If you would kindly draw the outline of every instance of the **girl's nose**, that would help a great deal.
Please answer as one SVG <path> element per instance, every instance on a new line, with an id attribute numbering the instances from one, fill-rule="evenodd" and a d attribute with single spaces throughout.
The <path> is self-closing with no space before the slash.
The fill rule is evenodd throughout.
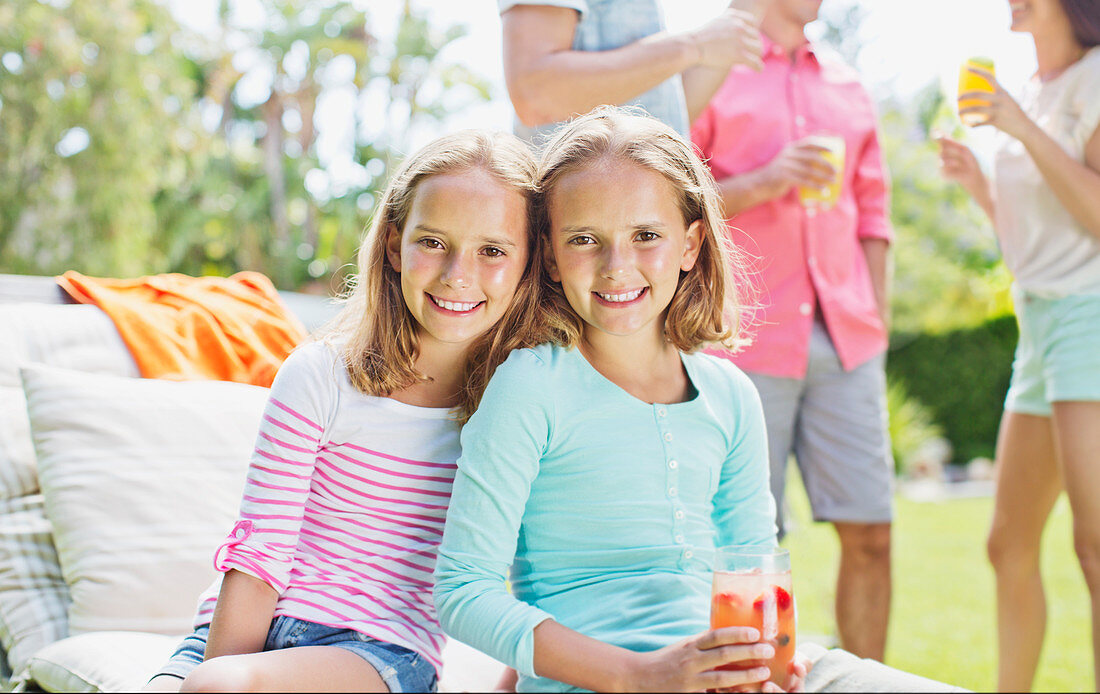
<path id="1" fill-rule="evenodd" d="M 467 289 L 470 285 L 470 279 L 463 257 L 456 256 L 452 258 L 445 268 L 440 280 L 443 285 L 453 289 Z"/>
<path id="2" fill-rule="evenodd" d="M 607 279 L 617 280 L 628 275 L 629 269 L 629 263 L 628 254 L 622 250 L 612 247 L 607 250 L 604 263 L 601 272 L 601 276 Z"/>

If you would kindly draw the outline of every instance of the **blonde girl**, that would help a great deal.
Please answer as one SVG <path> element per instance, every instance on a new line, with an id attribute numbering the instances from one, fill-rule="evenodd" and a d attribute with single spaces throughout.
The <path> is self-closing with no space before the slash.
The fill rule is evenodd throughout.
<path id="1" fill-rule="evenodd" d="M 511 349 L 530 343 L 541 312 L 533 260 L 542 254 L 529 220 L 536 173 L 535 160 L 525 145 L 510 135 L 467 131 L 435 140 L 407 160 L 391 181 L 359 255 L 359 278 L 325 338 L 300 347 L 279 370 L 261 424 L 236 527 L 215 554 L 215 567 L 224 573 L 219 594 L 202 601 L 195 630 L 149 687 L 190 691 L 430 691 L 436 688 L 443 638 L 431 600 L 432 574 L 459 451 L 459 426 L 475 410 L 489 376 Z"/>
<path id="2" fill-rule="evenodd" d="M 705 344 L 733 345 L 738 333 L 742 284 L 731 275 L 732 257 L 716 232 L 723 227 L 714 180 L 684 139 L 657 120 L 605 107 L 565 125 L 547 145 L 540 167 L 541 233 L 546 237 L 549 302 L 561 342 L 513 352 L 492 378 L 479 408 L 462 433 L 463 450 L 436 572 L 436 603 L 445 631 L 519 670 L 519 690 L 694 691 L 760 683 L 768 677 L 767 667 L 715 672 L 717 665 L 771 657 L 775 649 L 751 628 L 707 629 L 711 572 L 715 547 L 730 544 L 771 546 L 776 542 L 775 509 L 769 489 L 766 439 L 760 403 L 748 378 L 728 362 L 699 352 Z M 789 687 L 800 687 L 804 664 L 793 667 Z M 511 594 L 504 585 L 511 565 Z"/>

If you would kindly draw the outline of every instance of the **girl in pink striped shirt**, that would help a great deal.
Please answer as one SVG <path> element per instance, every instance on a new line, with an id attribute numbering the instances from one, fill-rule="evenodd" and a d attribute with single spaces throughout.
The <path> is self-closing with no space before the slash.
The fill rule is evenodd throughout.
<path id="1" fill-rule="evenodd" d="M 541 257 L 538 235 L 531 232 L 528 213 L 537 170 L 530 150 L 514 136 L 468 131 L 440 138 L 409 158 L 391 181 L 359 255 L 359 277 L 325 338 L 301 347 L 288 358 L 275 379 L 256 442 L 237 524 L 215 555 L 215 567 L 224 574 L 216 599 L 212 590 L 200 606 L 195 631 L 148 686 L 152 689 L 193 691 L 429 691 L 435 689 L 444 639 L 431 601 L 432 575 L 459 452 L 459 426 L 475 409 L 488 378 L 511 349 L 542 342 L 535 260 Z"/>

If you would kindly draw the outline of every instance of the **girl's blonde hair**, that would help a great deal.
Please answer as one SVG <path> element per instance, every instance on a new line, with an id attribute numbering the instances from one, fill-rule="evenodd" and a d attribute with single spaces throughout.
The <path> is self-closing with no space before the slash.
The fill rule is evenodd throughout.
<path id="1" fill-rule="evenodd" d="M 534 345 L 546 340 L 539 329 L 546 323 L 539 298 L 539 267 L 542 256 L 543 237 L 535 232 L 533 217 L 537 163 L 529 147 L 513 135 L 477 130 L 465 130 L 438 138 L 407 158 L 391 179 L 358 252 L 358 273 L 349 282 L 342 298 L 344 306 L 327 331 L 327 337 L 341 343 L 349 379 L 360 392 L 384 397 L 428 379 L 414 367 L 419 353 L 417 323 L 404 302 L 399 274 L 389 263 L 385 247 L 390 226 L 403 234 L 418 186 L 430 176 L 480 170 L 487 172 L 504 186 L 522 193 L 527 203 L 527 263 L 512 302 L 497 324 L 474 342 L 467 356 L 463 391 L 455 410 L 456 419 L 464 423 L 474 413 L 491 375 L 512 349 Z"/>
<path id="2" fill-rule="evenodd" d="M 753 292 L 744 255 L 727 239 L 719 189 L 708 167 L 697 156 L 691 144 L 670 127 L 636 109 L 602 106 L 562 126 L 549 140 L 541 157 L 539 181 L 540 203 L 538 211 L 541 235 L 549 238 L 549 202 L 552 189 L 563 176 L 603 161 L 625 161 L 661 174 L 673 187 L 685 227 L 698 220 L 703 224 L 703 240 L 697 261 L 691 271 L 681 272 L 678 287 L 668 307 L 664 330 L 666 338 L 681 351 L 691 352 L 709 343 L 736 350 L 748 342 L 744 336 Z M 555 314 L 553 321 L 569 346 L 579 341 L 584 321 L 570 308 L 560 284 L 544 280 L 544 290 Z"/>

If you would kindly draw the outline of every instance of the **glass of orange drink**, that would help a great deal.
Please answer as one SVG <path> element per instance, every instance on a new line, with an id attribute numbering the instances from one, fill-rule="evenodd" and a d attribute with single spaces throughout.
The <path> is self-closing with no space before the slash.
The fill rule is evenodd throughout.
<path id="1" fill-rule="evenodd" d="M 766 660 L 746 660 L 719 666 L 719 670 L 735 670 L 767 666 L 770 670 L 769 680 L 782 687 L 786 682 L 795 653 L 796 620 L 788 550 L 747 546 L 730 546 L 717 549 L 712 591 L 711 629 L 735 626 L 752 627 L 760 632 L 762 641 L 771 644 L 775 651 L 774 656 Z"/>
<path id="2" fill-rule="evenodd" d="M 990 73 L 995 73 L 994 62 L 991 58 L 983 57 L 972 57 L 964 62 L 960 69 L 958 88 L 957 106 L 960 111 L 969 107 L 987 104 L 988 102 L 980 98 L 962 98 L 961 95 L 967 92 L 978 92 L 993 93 L 993 85 L 986 79 L 968 69 L 972 67 L 984 70 Z M 971 127 L 982 124 L 985 120 L 983 116 L 971 113 L 965 114 L 960 113 L 960 120 L 966 125 Z"/>
<path id="3" fill-rule="evenodd" d="M 799 186 L 798 191 L 800 202 L 804 207 L 811 208 L 827 209 L 833 207 L 839 199 L 844 174 L 845 156 L 845 139 L 838 135 L 818 134 L 805 137 L 803 141 L 821 148 L 821 156 L 835 168 L 835 174 L 833 180 L 824 186 Z"/>

